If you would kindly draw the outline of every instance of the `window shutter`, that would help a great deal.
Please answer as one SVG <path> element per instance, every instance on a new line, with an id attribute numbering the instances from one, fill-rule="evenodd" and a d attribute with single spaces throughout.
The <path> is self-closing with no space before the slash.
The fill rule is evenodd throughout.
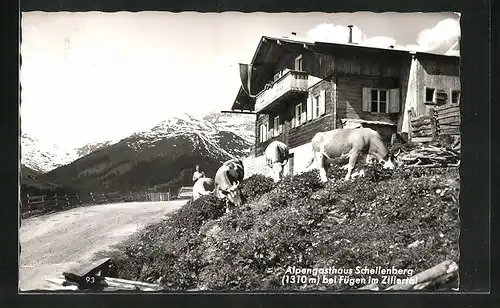
<path id="1" fill-rule="evenodd" d="M 389 92 L 389 101 L 388 112 L 391 113 L 399 113 L 400 111 L 400 90 L 397 88 L 393 89 L 390 89 Z"/>
<path id="2" fill-rule="evenodd" d="M 313 100 L 311 96 L 308 96 L 307 101 L 307 120 L 309 121 L 313 119 Z"/>
<path id="3" fill-rule="evenodd" d="M 365 87 L 363 87 L 362 90 L 362 110 L 366 112 L 370 112 L 371 110 L 370 106 L 371 100 L 371 88 Z"/>
<path id="4" fill-rule="evenodd" d="M 292 118 L 291 122 L 292 128 L 295 128 L 296 124 L 295 108 L 295 107 L 293 104 L 291 108 L 292 112 Z"/>
<path id="5" fill-rule="evenodd" d="M 301 124 L 305 123 L 306 121 L 307 123 L 307 105 L 306 108 L 304 108 L 304 104 L 301 104 L 302 108 Z"/>
<path id="6" fill-rule="evenodd" d="M 320 114 L 318 116 L 325 114 L 326 109 L 325 102 L 326 98 L 325 100 L 326 93 L 325 90 L 321 90 L 320 92 L 319 99 L 320 111 L 319 109 Z"/>

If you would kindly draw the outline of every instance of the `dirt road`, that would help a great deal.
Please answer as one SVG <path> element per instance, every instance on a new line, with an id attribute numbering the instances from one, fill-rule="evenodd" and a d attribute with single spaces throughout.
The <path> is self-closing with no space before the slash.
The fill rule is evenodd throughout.
<path id="1" fill-rule="evenodd" d="M 20 291 L 43 289 L 47 284 L 44 277 L 56 277 L 73 264 L 90 261 L 95 253 L 106 249 L 125 240 L 141 228 L 161 220 L 167 214 L 179 208 L 187 202 L 186 199 L 166 202 L 122 203 L 92 206 L 73 209 L 40 217 L 30 218 L 22 221 L 20 232 L 21 253 L 20 257 L 19 286 Z"/>

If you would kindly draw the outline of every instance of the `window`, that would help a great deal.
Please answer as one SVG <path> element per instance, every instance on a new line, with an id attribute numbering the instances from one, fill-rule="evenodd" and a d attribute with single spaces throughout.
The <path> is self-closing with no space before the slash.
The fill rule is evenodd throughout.
<path id="1" fill-rule="evenodd" d="M 319 95 L 317 96 L 315 96 L 313 100 L 313 119 L 318 117 L 320 114 L 320 102 Z"/>
<path id="2" fill-rule="evenodd" d="M 303 121 L 306 119 L 302 119 L 302 104 L 299 104 L 295 106 L 295 120 L 296 126 L 298 126 L 302 124 L 302 120 Z"/>
<path id="3" fill-rule="evenodd" d="M 452 90 L 451 95 L 451 103 L 454 104 L 459 104 L 460 102 L 460 100 L 461 92 L 457 90 Z"/>
<path id="4" fill-rule="evenodd" d="M 281 134 L 281 127 L 279 123 L 279 116 L 275 116 L 273 122 L 273 127 L 274 137 L 279 136 L 277 135 Z"/>
<path id="5" fill-rule="evenodd" d="M 295 70 L 297 71 L 301 71 L 303 70 L 302 61 L 302 55 L 299 55 L 295 60 Z"/>
<path id="6" fill-rule="evenodd" d="M 378 89 L 372 89 L 371 92 L 371 104 L 370 111 L 374 113 L 383 113 L 387 112 L 387 99 L 388 95 L 387 94 L 388 90 Z"/>
<path id="7" fill-rule="evenodd" d="M 448 95 L 445 91 L 439 90 L 441 91 L 437 91 L 436 95 L 436 99 L 435 103 L 438 105 L 445 105 L 448 101 Z"/>
<path id="8" fill-rule="evenodd" d="M 433 103 L 435 102 L 434 97 L 435 93 L 435 89 L 433 88 L 426 88 L 425 95 L 425 102 L 428 103 Z"/>
<path id="9" fill-rule="evenodd" d="M 262 124 L 260 124 L 260 136 L 259 140 L 260 142 L 264 142 L 268 140 L 268 124 L 266 123 Z"/>
<path id="10" fill-rule="evenodd" d="M 396 114 L 400 112 L 400 88 L 386 89 L 374 89 L 370 87 L 362 87 L 362 111 L 370 113 L 387 113 Z"/>

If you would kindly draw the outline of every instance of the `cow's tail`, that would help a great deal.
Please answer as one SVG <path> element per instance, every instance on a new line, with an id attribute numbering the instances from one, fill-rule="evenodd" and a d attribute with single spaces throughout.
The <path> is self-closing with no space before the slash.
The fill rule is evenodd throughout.
<path id="1" fill-rule="evenodd" d="M 214 185 L 214 190 L 210 193 L 213 194 L 217 197 L 216 193 L 217 191 L 218 186 L 215 182 Z"/>
<path id="2" fill-rule="evenodd" d="M 306 168 L 309 168 L 311 166 L 315 159 L 315 154 L 314 149 L 311 153 L 311 158 L 308 162 L 306 166 Z"/>

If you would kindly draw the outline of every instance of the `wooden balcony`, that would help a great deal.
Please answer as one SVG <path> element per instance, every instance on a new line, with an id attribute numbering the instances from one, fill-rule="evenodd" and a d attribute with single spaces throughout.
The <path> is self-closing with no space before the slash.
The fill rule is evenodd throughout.
<path id="1" fill-rule="evenodd" d="M 289 70 L 287 72 L 273 83 L 271 87 L 263 90 L 256 96 L 255 112 L 266 112 L 277 105 L 285 99 L 295 94 L 308 92 L 308 74 L 304 72 Z"/>

